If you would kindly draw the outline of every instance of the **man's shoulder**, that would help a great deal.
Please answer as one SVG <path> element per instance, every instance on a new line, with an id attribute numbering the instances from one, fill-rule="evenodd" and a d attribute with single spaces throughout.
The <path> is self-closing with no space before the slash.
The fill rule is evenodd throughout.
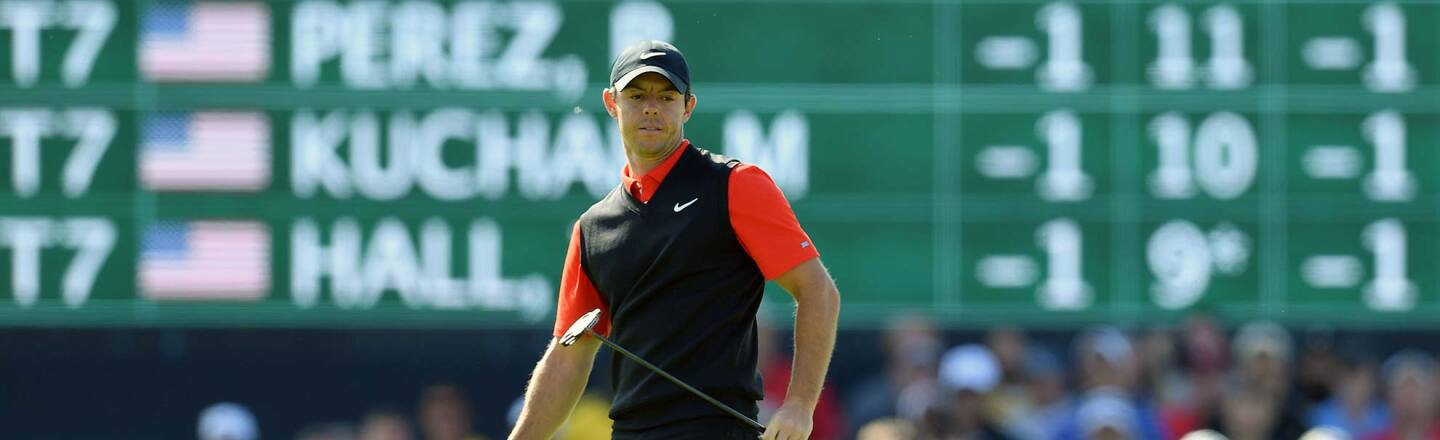
<path id="1" fill-rule="evenodd" d="M 699 153 L 701 157 L 706 159 L 706 163 L 711 164 L 714 169 L 733 169 L 743 164 L 740 160 L 717 153 L 711 151 L 705 148 L 692 144 L 692 148 Z"/>
<path id="2" fill-rule="evenodd" d="M 617 185 L 603 197 L 589 205 L 579 218 L 583 221 L 584 220 L 617 208 L 619 207 L 618 203 L 622 201 L 618 197 L 622 197 L 623 185 Z"/>
<path id="3" fill-rule="evenodd" d="M 703 158 L 707 160 L 704 162 L 710 164 L 716 169 L 725 170 L 735 175 L 742 175 L 748 177 L 762 177 L 766 180 L 770 180 L 769 175 L 757 164 L 746 162 L 736 158 L 712 151 L 691 143 L 692 148 Z"/>
<path id="4" fill-rule="evenodd" d="M 708 164 L 708 168 L 725 175 L 732 189 L 740 189 L 746 193 L 762 189 L 779 191 L 778 186 L 772 177 L 759 165 L 742 161 L 738 159 L 713 152 L 692 144 L 692 147 L 706 160 L 702 162 Z"/>

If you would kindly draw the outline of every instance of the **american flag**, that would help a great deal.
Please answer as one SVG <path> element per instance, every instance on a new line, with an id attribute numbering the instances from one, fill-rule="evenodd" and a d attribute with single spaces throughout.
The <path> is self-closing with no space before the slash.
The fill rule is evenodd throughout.
<path id="1" fill-rule="evenodd" d="M 208 82 L 255 82 L 265 79 L 271 65 L 270 16 L 267 6 L 260 2 L 218 2 L 210 1 L 188 2 L 165 0 L 148 9 L 144 17 L 139 45 L 139 68 L 146 79 L 159 82 L 203 81 Z"/>
<path id="2" fill-rule="evenodd" d="M 268 228 L 262 223 L 250 221 L 161 221 L 148 226 L 143 238 L 140 262 L 140 289 L 147 298 L 153 300 L 237 300 L 252 301 L 261 299 L 268 295 L 270 286 L 270 238 Z"/>
<path id="3" fill-rule="evenodd" d="M 148 189 L 154 191 L 206 191 L 251 192 L 265 188 L 270 182 L 270 124 L 265 114 L 257 112 L 164 112 L 147 115 L 143 128 L 143 137 L 139 163 L 140 182 Z"/>

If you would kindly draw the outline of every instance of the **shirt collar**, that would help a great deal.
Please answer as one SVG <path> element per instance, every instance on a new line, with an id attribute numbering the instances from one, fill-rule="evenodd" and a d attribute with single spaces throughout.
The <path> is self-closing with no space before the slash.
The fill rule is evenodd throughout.
<path id="1" fill-rule="evenodd" d="M 628 163 L 622 168 L 622 183 L 627 191 L 638 200 L 647 203 L 657 190 L 684 152 L 690 145 L 689 139 L 683 139 L 679 146 L 663 161 L 639 179 L 635 179 L 632 175 Z"/>

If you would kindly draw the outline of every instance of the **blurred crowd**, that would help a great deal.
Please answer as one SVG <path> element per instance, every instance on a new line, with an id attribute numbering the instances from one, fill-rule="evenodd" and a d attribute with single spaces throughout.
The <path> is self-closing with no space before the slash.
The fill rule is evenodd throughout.
<path id="1" fill-rule="evenodd" d="M 273 436 L 277 438 L 293 438 L 297 440 L 490 440 L 473 431 L 473 414 L 464 390 L 453 384 L 440 383 L 429 386 L 422 391 L 412 419 L 409 412 L 398 408 L 379 407 L 370 410 L 355 420 L 342 420 L 318 422 L 302 428 L 292 437 Z M 259 423 L 249 409 L 238 403 L 224 402 L 206 407 L 199 416 L 197 438 L 201 440 L 258 440 L 262 438 L 259 432 Z"/>
<path id="2" fill-rule="evenodd" d="M 1440 440 L 1440 368 L 1434 355 L 1413 348 L 1380 354 L 1365 339 L 1348 339 L 1325 333 L 1296 336 L 1274 322 L 1249 322 L 1227 332 L 1211 315 L 1195 314 L 1175 325 L 1137 329 L 1098 327 L 1072 334 L 1033 334 L 1017 328 L 995 328 L 974 337 L 949 342 L 933 322 L 920 315 L 898 317 L 881 333 L 882 364 L 867 377 L 838 386 L 828 383 L 816 410 L 813 439 L 916 440 L 1297 440 Z M 511 424 L 518 417 L 520 400 L 516 398 L 508 415 L 473 414 L 467 398 L 513 398 L 469 393 L 453 384 L 436 384 L 423 389 L 412 412 L 391 408 L 376 408 L 354 420 L 316 423 L 287 438 L 299 440 L 496 440 L 472 431 L 476 417 L 505 417 Z M 760 361 L 766 395 L 761 407 L 762 423 L 783 400 L 790 372 L 786 337 L 761 324 Z M 200 440 L 256 440 L 255 420 L 242 405 L 224 402 L 203 410 L 199 422 Z M 558 440 L 600 440 L 609 438 L 608 399 L 592 391 L 579 402 Z M 864 341 L 839 341 L 845 346 L 875 351 Z"/>
<path id="3" fill-rule="evenodd" d="M 1032 341 L 1024 331 L 1012 328 L 994 328 L 981 339 L 946 348 L 939 331 L 923 317 L 899 319 L 885 334 L 885 370 L 847 394 L 844 414 L 858 439 L 1074 440 L 1273 439 L 1440 440 L 1440 418 L 1437 413 L 1440 374 L 1434 356 L 1414 349 L 1382 354 L 1373 352 L 1363 340 L 1344 341 L 1322 336 L 1296 339 L 1283 327 L 1271 322 L 1248 322 L 1229 334 L 1210 316 L 1196 314 L 1179 325 L 1129 332 L 1111 327 L 1090 328 L 1057 347 Z"/>

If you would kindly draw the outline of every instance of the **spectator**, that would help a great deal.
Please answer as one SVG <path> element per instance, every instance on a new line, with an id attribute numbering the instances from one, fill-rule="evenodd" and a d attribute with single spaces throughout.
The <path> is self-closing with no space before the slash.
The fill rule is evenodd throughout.
<path id="1" fill-rule="evenodd" d="M 934 384 L 936 376 L 936 366 L 942 345 L 939 332 L 928 318 L 918 315 L 909 315 L 897 318 L 888 325 L 883 341 L 885 360 L 884 370 L 858 384 L 845 403 L 846 414 L 851 425 L 847 431 L 852 435 L 863 425 L 873 420 L 900 415 L 898 409 L 901 391 L 916 384 Z"/>
<path id="2" fill-rule="evenodd" d="M 1191 399 L 1192 385 L 1187 374 L 1179 366 L 1177 349 L 1178 339 L 1174 333 L 1166 328 L 1157 327 L 1149 330 L 1141 337 L 1138 346 L 1138 354 L 1141 379 L 1140 394 L 1148 397 L 1162 407 L 1182 405 Z"/>
<path id="3" fill-rule="evenodd" d="M 424 440 L 475 440 L 485 438 L 473 432 L 471 408 L 461 389 L 455 384 L 436 384 L 423 389 L 419 406 L 420 426 Z"/>
<path id="4" fill-rule="evenodd" d="M 1141 438 L 1140 415 L 1122 390 L 1107 387 L 1093 390 L 1083 398 L 1076 411 L 1080 434 L 1079 438 L 1090 440 L 1129 440 Z"/>
<path id="5" fill-rule="evenodd" d="M 1127 336 L 1119 330 L 1111 327 L 1101 327 L 1079 335 L 1073 344 L 1081 376 L 1080 382 L 1081 388 L 1085 391 L 1101 388 L 1112 388 L 1121 390 L 1131 396 L 1137 385 L 1138 368 L 1132 344 Z"/>
<path id="6" fill-rule="evenodd" d="M 912 427 L 913 438 L 917 440 L 938 440 L 947 439 L 951 424 L 951 418 L 949 397 L 935 381 L 920 381 L 911 384 L 898 394 L 896 408 L 897 415 Z"/>
<path id="7" fill-rule="evenodd" d="M 1185 357 L 1188 361 L 1187 368 L 1193 375 L 1206 376 L 1222 374 L 1228 370 L 1228 363 L 1227 354 L 1229 347 L 1225 335 L 1212 315 L 1198 312 L 1187 317 L 1183 332 L 1183 337 L 1185 349 Z"/>
<path id="8" fill-rule="evenodd" d="M 1415 350 L 1404 350 L 1394 355 L 1386 361 L 1382 368 L 1393 418 L 1390 426 L 1380 434 L 1370 437 L 1370 440 L 1440 440 L 1440 425 L 1436 419 L 1438 393 L 1440 389 L 1437 385 L 1437 367 L 1435 362 L 1430 356 Z"/>
<path id="9" fill-rule="evenodd" d="M 1295 388 L 1306 405 L 1316 404 L 1328 400 L 1331 396 L 1335 379 L 1343 374 L 1343 365 L 1334 347 L 1334 335 L 1328 330 L 1317 329 L 1308 331 L 1304 340 L 1304 350 L 1299 360 L 1295 381 Z"/>
<path id="10" fill-rule="evenodd" d="M 1066 388 L 1065 372 L 1057 356 L 1050 351 L 1039 347 L 1031 347 L 1026 355 L 1025 374 L 1028 379 L 1027 388 L 1027 399 L 1024 411 L 1002 421 L 1006 433 L 1012 437 L 1021 440 L 1051 440 L 1057 437 L 1073 410 L 1074 403 Z"/>
<path id="11" fill-rule="evenodd" d="M 1228 363 L 1229 344 L 1224 333 L 1213 316 L 1203 312 L 1196 312 L 1187 317 L 1181 334 L 1184 350 L 1185 369 L 1188 371 L 1192 386 L 1187 412 L 1174 412 L 1166 415 L 1166 426 L 1176 428 L 1175 433 L 1191 431 L 1196 427 L 1204 425 L 1214 426 L 1213 421 L 1218 420 L 1224 396 L 1225 378 L 1229 368 Z"/>
<path id="12" fill-rule="evenodd" d="M 254 416 L 246 407 L 236 403 L 223 402 L 211 405 L 202 411 L 198 421 L 197 438 L 201 440 L 255 440 L 259 437 L 258 425 Z"/>
<path id="13" fill-rule="evenodd" d="M 1380 434 L 1390 422 L 1389 410 L 1377 396 L 1377 375 L 1375 362 L 1367 356 L 1352 354 L 1343 359 L 1340 375 L 1335 381 L 1334 391 L 1330 398 L 1311 409 L 1309 421 L 1312 426 L 1322 426 L 1336 429 L 1349 438 L 1364 439 Z"/>
<path id="14" fill-rule="evenodd" d="M 1292 358 L 1292 346 L 1288 332 L 1277 324 L 1262 321 L 1246 324 L 1237 333 L 1232 346 L 1237 365 L 1242 388 L 1255 390 L 1273 397 L 1282 397 L 1290 391 L 1290 362 Z"/>
<path id="15" fill-rule="evenodd" d="M 1279 427 L 1280 405 L 1270 394 L 1256 390 L 1244 389 L 1236 389 L 1228 396 L 1223 407 L 1220 424 L 1218 431 L 1226 435 L 1232 440 L 1292 440 L 1298 438 L 1299 433 L 1294 437 L 1275 436 Z"/>
<path id="16" fill-rule="evenodd" d="M 1015 327 L 998 327 L 989 331 L 986 336 L 986 346 L 993 354 L 1000 368 L 1001 374 L 1000 385 L 1014 385 L 1023 388 L 1026 381 L 1026 360 L 1028 344 L 1028 338 L 1023 330 Z"/>
<path id="17" fill-rule="evenodd" d="M 1010 439 L 987 417 L 984 404 L 987 394 L 993 391 L 1000 382 L 1001 375 L 1000 366 L 995 357 L 986 347 L 976 344 L 966 344 L 948 351 L 942 359 L 939 371 L 940 384 L 949 392 L 949 424 L 946 433 L 947 438 L 961 438 L 969 440 L 1006 440 Z"/>
<path id="18" fill-rule="evenodd" d="M 996 421 L 1012 420 L 1021 415 L 1029 412 L 1029 398 L 1027 390 L 1028 385 L 1026 375 L 1027 338 L 1023 330 L 1011 327 L 999 327 L 987 332 L 986 345 L 997 360 L 1001 373 L 999 382 L 994 390 L 986 396 L 985 409 L 988 419 Z"/>
<path id="19" fill-rule="evenodd" d="M 1277 324 L 1266 321 L 1257 321 L 1242 326 L 1237 332 L 1231 347 L 1236 361 L 1236 374 L 1231 390 L 1258 394 L 1254 396 L 1241 396 L 1251 399 L 1238 401 L 1243 404 L 1274 406 L 1275 420 L 1269 424 L 1273 430 L 1267 438 L 1289 440 L 1297 439 L 1310 427 L 1306 426 L 1302 399 L 1292 388 L 1291 362 L 1293 354 L 1292 343 L 1288 332 Z"/>
<path id="20" fill-rule="evenodd" d="M 1128 433 L 1131 438 L 1142 440 L 1162 440 L 1167 439 L 1160 425 L 1156 408 L 1147 400 L 1139 397 L 1134 393 L 1138 382 L 1138 370 L 1133 347 L 1128 336 L 1113 327 L 1100 327 L 1078 336 L 1073 345 L 1081 375 L 1079 382 L 1085 395 L 1089 396 L 1098 391 L 1117 396 L 1127 402 L 1136 412 L 1136 429 Z M 1074 440 L 1086 438 L 1092 434 L 1085 430 L 1078 410 L 1064 425 L 1059 438 L 1063 440 Z"/>
<path id="21" fill-rule="evenodd" d="M 1226 382 L 1226 376 L 1220 372 L 1192 373 L 1192 380 L 1194 392 L 1189 407 L 1191 419 L 1182 422 L 1202 427 L 1213 427 L 1217 426 L 1215 421 L 1221 419 L 1225 396 Z M 1174 423 L 1181 420 L 1173 419 L 1167 422 Z M 1180 427 L 1180 433 L 1188 428 Z M 1201 430 L 1214 432 L 1213 430 Z"/>
<path id="22" fill-rule="evenodd" d="M 386 409 L 372 411 L 365 416 L 362 422 L 359 436 L 360 440 L 413 440 L 413 428 L 407 417 L 397 411 Z"/>
<path id="23" fill-rule="evenodd" d="M 1175 439 L 1178 435 L 1196 430 L 1202 426 L 1204 419 L 1198 417 L 1194 405 L 1194 384 L 1190 376 L 1180 366 L 1178 356 L 1178 338 L 1173 331 L 1162 327 L 1155 327 L 1146 332 L 1138 344 L 1141 374 L 1141 382 L 1139 395 L 1150 400 L 1159 410 L 1158 416 L 1165 432 L 1170 434 L 1169 439 Z"/>

